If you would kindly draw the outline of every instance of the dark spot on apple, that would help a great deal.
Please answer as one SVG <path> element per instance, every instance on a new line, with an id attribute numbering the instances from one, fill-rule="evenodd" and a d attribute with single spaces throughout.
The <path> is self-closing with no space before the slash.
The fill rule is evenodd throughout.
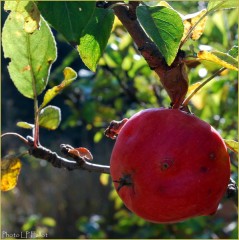
<path id="1" fill-rule="evenodd" d="M 215 152 L 214 154 L 213 152 L 209 154 L 210 161 L 211 160 L 215 160 L 216 157 Z"/>
<path id="2" fill-rule="evenodd" d="M 208 168 L 204 166 L 203 165 L 200 169 L 200 172 L 205 173 L 208 171 Z"/>
<path id="3" fill-rule="evenodd" d="M 165 162 L 161 164 L 161 170 L 163 171 L 168 169 L 169 168 L 169 164 Z"/>
<path id="4" fill-rule="evenodd" d="M 212 189 L 210 187 L 207 192 L 209 196 L 210 195 L 212 194 Z"/>
<path id="5" fill-rule="evenodd" d="M 162 171 L 164 171 L 168 169 L 172 166 L 174 161 L 170 158 L 166 158 L 161 162 L 160 163 L 160 167 Z"/>

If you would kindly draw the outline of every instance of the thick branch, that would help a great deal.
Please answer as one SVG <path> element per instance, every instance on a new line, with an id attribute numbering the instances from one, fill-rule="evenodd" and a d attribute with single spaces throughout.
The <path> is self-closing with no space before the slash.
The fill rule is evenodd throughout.
<path id="1" fill-rule="evenodd" d="M 140 2 L 131 2 L 128 6 L 117 5 L 113 7 L 115 14 L 119 19 L 127 30 L 133 39 L 142 55 L 148 63 L 149 67 L 157 73 L 163 86 L 167 92 L 172 102 L 172 108 L 179 108 L 185 97 L 188 89 L 188 76 L 187 76 L 185 63 L 182 61 L 183 57 L 182 51 L 179 50 L 174 62 L 171 66 L 168 66 L 158 48 L 151 40 L 147 35 L 141 26 L 136 16 L 136 9 Z"/>
<path id="2" fill-rule="evenodd" d="M 53 165 L 55 167 L 61 168 L 65 168 L 69 170 L 79 169 L 84 170 L 86 170 L 90 172 L 94 172 L 105 173 L 110 174 L 110 167 L 105 165 L 101 165 L 95 164 L 90 163 L 81 158 L 77 160 L 69 160 L 65 158 L 60 157 L 58 154 L 42 146 L 40 146 L 34 147 L 34 141 L 32 137 L 28 136 L 27 138 L 29 143 L 30 148 L 29 149 L 29 154 L 37 158 L 43 159 L 47 161 Z"/>
<path id="3" fill-rule="evenodd" d="M 163 57 L 155 44 L 150 39 L 142 28 L 136 17 L 135 10 L 139 2 L 134 2 L 134 6 L 130 9 L 132 10 L 130 12 L 126 7 L 122 6 L 117 6 L 113 8 L 116 16 L 117 16 L 122 23 L 123 25 L 129 33 L 136 44 L 143 57 L 144 57 L 148 64 L 150 68 L 158 71 L 159 73 L 160 71 L 164 72 L 167 67 Z M 132 1 L 131 5 L 131 7 L 133 3 Z"/>

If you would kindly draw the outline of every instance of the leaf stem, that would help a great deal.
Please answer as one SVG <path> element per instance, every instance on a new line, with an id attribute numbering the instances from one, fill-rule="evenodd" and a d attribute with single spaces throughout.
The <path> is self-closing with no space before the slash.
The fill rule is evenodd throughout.
<path id="1" fill-rule="evenodd" d="M 9 135 L 15 136 L 19 138 L 21 140 L 26 144 L 30 143 L 28 141 L 28 140 L 21 135 L 17 133 L 13 132 L 8 132 L 3 134 L 2 133 L 1 138 L 2 138 L 6 136 L 11 136 Z"/>
<path id="2" fill-rule="evenodd" d="M 33 133 L 34 141 L 34 145 L 35 149 L 40 143 L 39 142 L 39 116 L 38 101 L 37 97 L 36 80 L 33 72 L 32 65 L 32 61 L 30 51 L 30 37 L 28 33 L 26 37 L 27 39 L 27 45 L 28 59 L 30 67 L 30 70 L 32 81 L 33 98 L 34 102 L 34 128 Z"/>
<path id="3" fill-rule="evenodd" d="M 183 107 L 187 106 L 192 97 L 205 85 L 210 81 L 216 76 L 222 72 L 227 68 L 224 67 L 222 68 L 217 71 L 211 76 L 202 82 L 188 97 L 183 101 L 182 105 Z"/>

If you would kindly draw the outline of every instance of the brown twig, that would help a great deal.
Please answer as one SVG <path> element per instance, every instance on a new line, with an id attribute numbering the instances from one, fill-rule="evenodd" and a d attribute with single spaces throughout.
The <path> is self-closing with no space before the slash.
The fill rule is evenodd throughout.
<path id="1" fill-rule="evenodd" d="M 65 168 L 68 170 L 72 170 L 77 169 L 86 170 L 90 172 L 94 172 L 110 174 L 110 167 L 106 165 L 92 164 L 79 157 L 77 161 L 74 157 L 74 160 L 69 160 L 65 158 L 60 157 L 58 154 L 42 146 L 40 146 L 34 147 L 34 140 L 32 137 L 28 136 L 27 138 L 29 147 L 29 154 L 37 158 L 43 159 L 47 161 L 53 165 L 54 167 L 61 168 Z M 65 147 L 64 149 L 64 144 L 61 149 L 64 154 L 67 154 Z"/>
<path id="2" fill-rule="evenodd" d="M 1 138 L 2 138 L 6 136 L 14 136 L 18 138 L 26 144 L 28 144 L 28 140 L 21 135 L 17 133 L 13 132 L 8 132 L 3 134 L 2 133 Z"/>

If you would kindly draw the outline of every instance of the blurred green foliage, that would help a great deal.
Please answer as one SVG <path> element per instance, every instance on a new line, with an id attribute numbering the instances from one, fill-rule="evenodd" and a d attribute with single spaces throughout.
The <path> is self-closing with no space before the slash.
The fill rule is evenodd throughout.
<path id="1" fill-rule="evenodd" d="M 3 217 L 3 228 L 10 226 L 8 231 L 39 230 L 49 233 L 49 237 L 74 238 L 182 238 L 198 238 L 202 239 L 221 238 L 237 239 L 238 234 L 237 221 L 237 210 L 229 199 L 223 199 L 216 214 L 208 217 L 200 217 L 176 224 L 153 224 L 145 221 L 127 210 L 113 188 L 110 177 L 95 174 L 68 172 L 53 169 L 43 161 L 36 161 L 29 157 L 23 159 L 23 173 L 19 180 L 18 188 L 13 191 L 2 195 Z M 78 72 L 78 79 L 57 98 L 62 109 L 63 121 L 55 134 L 51 135 L 47 132 L 42 132 L 42 141 L 48 143 L 53 151 L 60 142 L 70 142 L 77 147 L 81 144 L 91 150 L 97 162 L 109 163 L 110 152 L 113 146 L 112 140 L 105 139 L 103 132 L 111 120 L 118 120 L 132 115 L 142 109 L 156 107 L 169 107 L 170 100 L 154 72 L 150 70 L 145 61 L 139 53 L 131 38 L 119 22 L 115 21 L 114 29 L 109 40 L 106 50 L 95 73 L 90 72 L 79 64 L 79 58 L 75 50 L 69 50 L 55 65 L 51 74 L 49 86 L 53 87 L 61 82 L 63 69 L 70 66 Z M 197 116 L 206 121 L 219 131 L 223 138 L 237 140 L 238 78 L 237 71 L 225 71 L 219 76 L 215 78 L 194 96 L 190 104 L 191 111 Z M 226 52 L 238 42 L 238 27 L 237 22 L 238 10 L 217 11 L 208 18 L 205 31 L 201 38 L 195 42 L 189 40 L 182 49 L 188 52 L 190 44 L 196 52 L 203 47 Z M 204 62 L 196 67 L 188 69 L 190 84 L 197 82 L 213 74 L 218 68 L 216 64 Z M 205 2 L 199 2 L 185 1 L 181 2 L 169 2 L 175 9 L 184 14 L 196 12 L 207 6 Z M 236 154 L 230 151 L 231 160 L 231 169 L 234 180 L 238 181 L 238 160 Z M 59 51 L 66 46 L 61 35 L 56 35 Z M 11 149 L 11 144 L 6 148 Z M 38 189 L 32 190 L 37 185 Z"/>

